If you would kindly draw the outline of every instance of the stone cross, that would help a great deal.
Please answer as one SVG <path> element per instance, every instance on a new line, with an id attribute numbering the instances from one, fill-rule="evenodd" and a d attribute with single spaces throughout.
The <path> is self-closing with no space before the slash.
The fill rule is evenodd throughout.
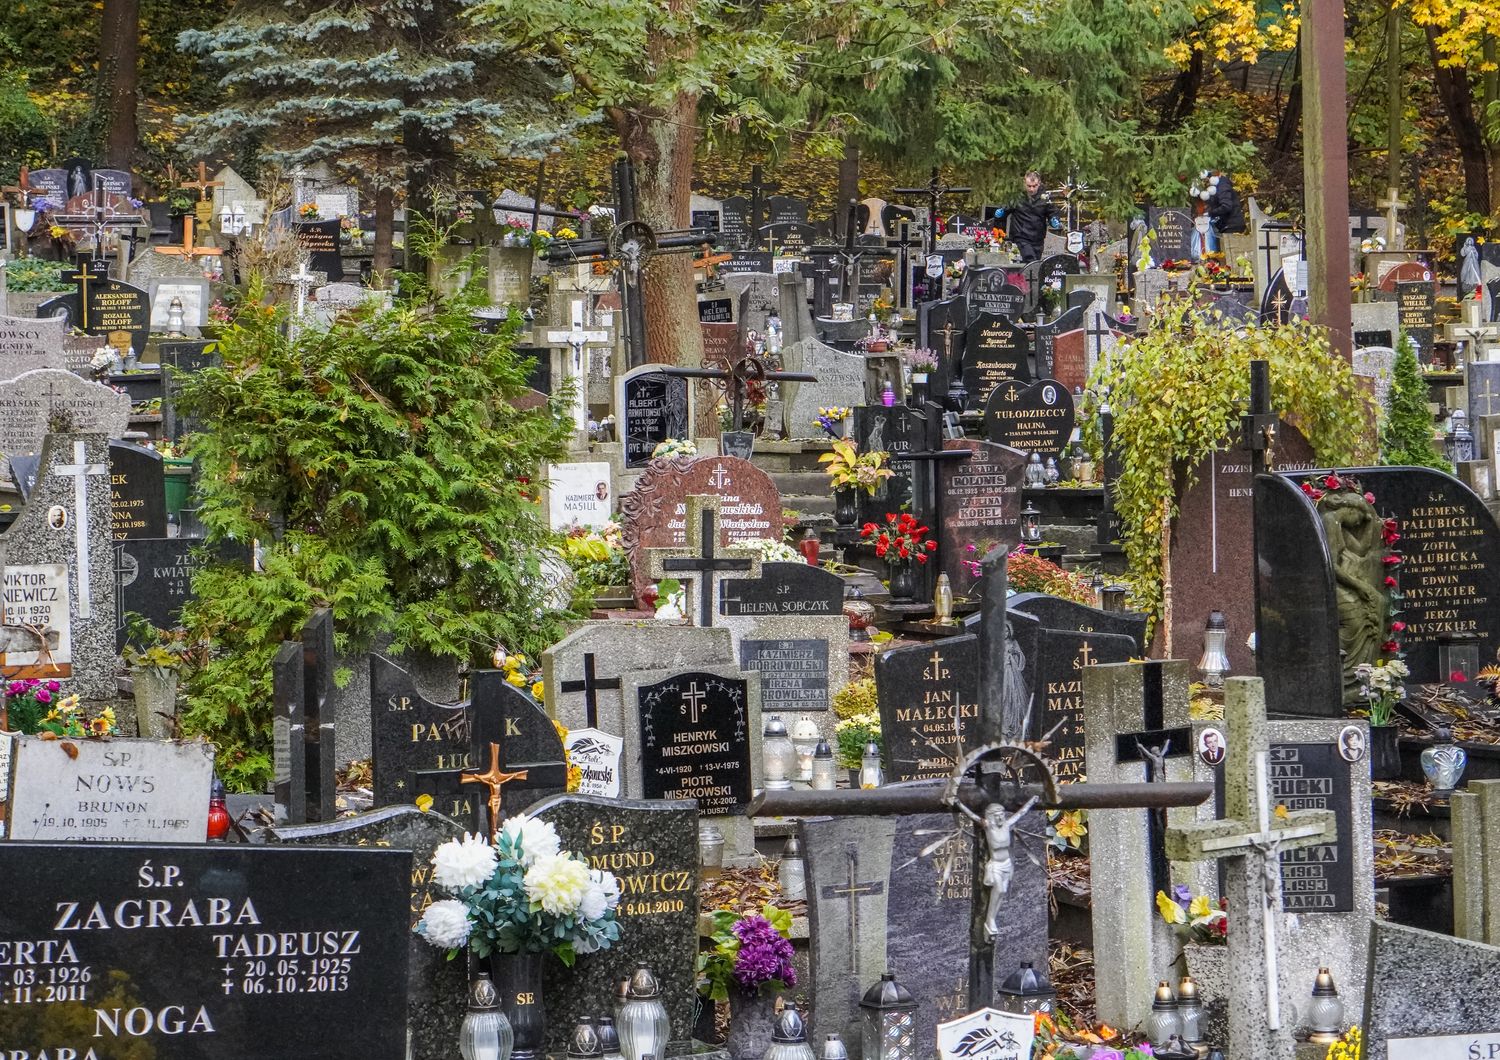
<path id="1" fill-rule="evenodd" d="M 647 549 L 650 577 L 657 579 L 672 577 L 696 583 L 698 602 L 698 620 L 692 624 L 703 627 L 713 627 L 717 609 L 718 582 L 727 578 L 743 578 L 758 579 L 761 575 L 761 560 L 757 557 L 725 557 L 718 554 L 719 540 L 718 518 L 721 500 L 716 496 L 690 496 L 687 501 L 686 528 L 688 548 Z"/>
<path id="2" fill-rule="evenodd" d="M 85 441 L 75 440 L 73 444 L 74 463 L 54 465 L 53 474 L 74 478 L 74 515 L 75 579 L 78 605 L 77 612 L 80 619 L 84 620 L 92 618 L 90 585 L 91 581 L 87 478 L 107 476 L 110 472 L 107 465 L 87 462 Z"/>
<path id="3" fill-rule="evenodd" d="M 1281 1009 L 1279 956 L 1284 925 L 1281 890 L 1281 852 L 1331 842 L 1337 830 L 1332 810 L 1288 811 L 1270 804 L 1269 744 L 1262 679 L 1237 677 L 1225 682 L 1225 720 L 1228 731 L 1224 778 L 1225 818 L 1171 828 L 1166 835 L 1167 855 L 1174 861 L 1222 860 L 1225 864 L 1225 890 L 1231 920 L 1228 945 L 1228 966 L 1243 973 L 1232 975 L 1229 1005 L 1229 1054 L 1244 1060 L 1292 1060 L 1296 1049 L 1291 1027 L 1284 1022 Z"/>
<path id="4" fill-rule="evenodd" d="M 580 692 L 584 693 L 587 715 L 587 728 L 598 728 L 598 709 L 597 692 L 602 689 L 607 690 L 618 690 L 622 687 L 620 677 L 608 678 L 600 678 L 595 675 L 595 652 L 586 652 L 583 656 L 583 664 L 584 676 L 582 680 L 564 680 L 558 686 L 560 691 L 565 693 Z"/>
<path id="5" fill-rule="evenodd" d="M 1450 341 L 1466 343 L 1468 349 L 1468 360 L 1484 360 L 1489 347 L 1500 340 L 1500 323 L 1481 321 L 1482 304 L 1479 299 L 1465 297 L 1462 301 L 1465 318 L 1462 322 L 1450 322 L 1444 325 L 1444 337 Z"/>
<path id="6" fill-rule="evenodd" d="M 552 329 L 545 332 L 545 338 L 549 345 L 564 344 L 571 348 L 570 377 L 577 386 L 573 401 L 573 409 L 575 430 L 586 431 L 588 426 L 588 381 L 589 375 L 588 348 L 611 345 L 611 337 L 609 331 L 601 329 L 590 330 L 585 327 L 585 302 L 581 299 L 572 299 L 571 304 L 571 327 L 567 330 Z"/>
<path id="7" fill-rule="evenodd" d="M 851 817 L 953 812 L 981 819 L 999 807 L 1010 813 L 1033 802 L 1039 809 L 1092 809 L 1197 805 L 1212 795 L 1213 785 L 1198 783 L 1120 784 L 1075 783 L 1056 786 L 1043 760 L 1024 746 L 1005 743 L 1001 738 L 1004 719 L 1005 611 L 1008 589 L 1003 562 L 991 562 L 985 574 L 979 654 L 980 717 L 975 728 L 977 745 L 954 769 L 948 780 L 918 781 L 868 790 L 821 791 L 803 790 L 761 792 L 746 810 L 749 816 L 817 816 Z M 991 888 L 976 881 L 971 894 L 969 989 L 970 1010 L 993 1003 L 994 949 L 987 927 L 992 897 Z M 980 828 L 975 836 L 974 865 L 985 866 L 991 856 Z"/>
<path id="8" fill-rule="evenodd" d="M 1385 198 L 1377 201 L 1377 206 L 1385 211 L 1387 250 L 1397 250 L 1401 248 L 1397 241 L 1398 211 L 1405 208 L 1407 204 L 1399 199 L 1397 187 L 1387 187 Z"/>

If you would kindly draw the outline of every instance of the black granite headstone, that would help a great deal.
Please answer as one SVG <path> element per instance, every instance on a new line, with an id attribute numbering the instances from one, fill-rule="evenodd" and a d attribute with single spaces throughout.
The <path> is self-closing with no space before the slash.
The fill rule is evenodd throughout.
<path id="1" fill-rule="evenodd" d="M 861 452 L 883 451 L 895 455 L 912 451 L 922 451 L 926 417 L 911 406 L 855 406 L 853 435 Z M 895 472 L 893 476 L 883 481 L 873 496 L 860 491 L 858 495 L 860 523 L 869 522 L 883 523 L 887 512 L 900 511 L 912 499 L 912 462 L 896 460 L 887 465 Z"/>
<path id="2" fill-rule="evenodd" d="M 117 640 L 123 646 L 125 631 L 125 615 L 132 613 L 141 615 L 159 629 L 174 629 L 180 624 L 182 608 L 194 598 L 192 582 L 199 569 L 216 563 L 248 565 L 250 557 L 249 547 L 227 539 L 210 544 L 201 539 L 156 537 L 121 540 L 114 545 L 116 582 Z"/>
<path id="3" fill-rule="evenodd" d="M 1145 653 L 1146 616 L 1135 612 L 1109 612 L 1045 593 L 1020 593 L 1008 599 L 1008 609 L 1024 613 L 1037 619 L 1045 628 L 1110 634 L 1130 637 L 1135 643 L 1135 654 L 1139 656 Z"/>
<path id="4" fill-rule="evenodd" d="M 1047 289 L 1061 292 L 1065 276 L 1080 274 L 1081 268 L 1077 255 L 1063 253 L 1051 255 L 1041 260 L 1038 272 L 1042 286 Z"/>
<path id="5" fill-rule="evenodd" d="M 325 274 L 327 283 L 339 282 L 343 277 L 342 259 L 339 248 L 340 220 L 334 219 L 312 222 L 294 222 L 292 226 L 294 238 L 299 248 L 309 254 L 308 269 L 313 272 Z"/>
<path id="6" fill-rule="evenodd" d="M 889 650 L 877 656 L 874 669 L 881 723 L 885 778 L 888 783 L 949 776 L 963 752 L 974 749 L 973 731 L 979 720 L 978 640 L 975 634 L 964 634 L 932 642 Z"/>
<path id="7" fill-rule="evenodd" d="M 1159 209 L 1153 208 L 1149 211 L 1148 221 L 1152 240 L 1151 255 L 1154 262 L 1158 264 L 1171 260 L 1186 260 L 1193 257 L 1195 226 L 1193 217 L 1184 210 L 1172 208 Z"/>
<path id="8" fill-rule="evenodd" d="M 743 196 L 731 196 L 721 202 L 721 218 L 719 227 L 723 238 L 721 245 L 726 249 L 733 250 L 747 247 L 751 237 L 751 201 Z"/>
<path id="9" fill-rule="evenodd" d="M 746 633 L 739 642 L 738 651 L 740 669 L 761 673 L 762 709 L 768 713 L 785 711 L 826 710 L 830 707 L 829 672 L 830 643 L 826 637 L 781 637 L 765 638 Z"/>
<path id="10" fill-rule="evenodd" d="M 929 374 L 929 394 L 940 403 L 948 393 L 953 377 L 953 366 L 962 362 L 967 334 L 968 310 L 967 300 L 960 296 L 947 299 L 924 302 L 919 305 L 919 345 L 934 352 L 938 362 L 936 370 Z"/>
<path id="11" fill-rule="evenodd" d="M 700 323 L 733 323 L 733 298 L 726 297 L 703 298 L 698 301 L 698 313 Z"/>
<path id="12" fill-rule="evenodd" d="M 806 225 L 808 217 L 808 207 L 805 201 L 788 196 L 772 195 L 765 202 L 765 217 L 769 224 L 801 224 Z"/>
<path id="13" fill-rule="evenodd" d="M 621 898 L 616 910 L 622 939 L 609 949 L 581 957 L 573 969 L 548 961 L 545 984 L 549 1051 L 564 1051 L 568 1035 L 581 1017 L 610 1013 L 616 984 L 645 961 L 658 976 L 671 1025 L 669 1056 L 688 1049 L 696 998 L 695 960 L 698 941 L 698 817 L 691 803 L 665 803 L 565 794 L 535 804 L 528 812 L 555 826 L 563 849 L 585 857 L 591 868 L 611 871 L 620 882 Z"/>
<path id="14" fill-rule="evenodd" d="M 163 846 L 114 843 L 0 843 L 0 878 L 27 883 L 11 889 L 0 925 L 0 952 L 32 954 L 8 973 L 0 1029 L 9 1055 L 38 1057 L 273 1060 L 295 1055 L 400 1060 L 405 1057 L 411 853 L 386 849 L 309 849 L 238 845 Z"/>
<path id="15" fill-rule="evenodd" d="M 1351 768 L 1332 743 L 1271 744 L 1268 763 L 1273 801 L 1293 812 L 1305 809 L 1325 809 L 1334 811 L 1338 834 L 1335 842 L 1281 853 L 1283 908 L 1290 913 L 1351 912 L 1354 908 L 1354 855 Z"/>
<path id="16" fill-rule="evenodd" d="M 686 378 L 659 372 L 649 372 L 626 379 L 623 384 L 624 404 L 621 414 L 620 437 L 624 438 L 626 467 L 641 467 L 648 463 L 656 446 L 669 438 L 685 438 L 690 428 L 688 421 L 688 382 Z"/>
<path id="17" fill-rule="evenodd" d="M 1059 781 L 1083 780 L 1085 765 L 1085 721 L 1082 669 L 1102 663 L 1124 663 L 1137 654 L 1135 642 L 1128 636 L 1043 628 L 1037 632 L 1036 700 L 1032 720 L 1032 738 L 1043 737 L 1060 725 L 1051 736 L 1047 757 L 1053 760 L 1053 773 Z"/>
<path id="18" fill-rule="evenodd" d="M 1032 343 L 1031 336 L 1008 318 L 988 313 L 981 313 L 969 324 L 963 364 L 964 378 L 970 404 L 974 407 L 981 407 L 998 383 L 1008 380 L 1029 382 L 1032 377 L 1029 360 Z"/>
<path id="19" fill-rule="evenodd" d="M 838 575 L 806 563 L 786 562 L 767 562 L 762 565 L 761 579 L 734 579 L 721 581 L 720 613 L 727 616 L 791 615 L 837 615 L 842 613 L 845 583 Z"/>
<path id="20" fill-rule="evenodd" d="M 90 335 L 107 337 L 125 335 L 125 342 L 114 341 L 111 345 L 132 347 L 138 355 L 144 355 L 150 329 L 150 298 L 148 292 L 123 281 L 110 278 L 99 278 L 87 283 L 88 296 L 86 301 L 77 290 L 42 303 L 35 312 L 38 317 L 49 317 L 62 313 L 68 325 Z"/>
<path id="21" fill-rule="evenodd" d="M 738 814 L 750 800 L 752 788 L 749 723 L 750 711 L 747 681 L 704 672 L 685 672 L 639 688 L 637 705 L 641 730 L 641 771 L 645 796 L 650 799 L 697 799 L 701 815 Z"/>
<path id="22" fill-rule="evenodd" d="M 969 272 L 965 279 L 964 288 L 971 318 L 981 313 L 986 313 L 1018 319 L 1025 311 L 1027 306 L 1027 293 L 1012 283 L 1010 274 L 1004 270 L 993 268 L 981 268 Z"/>
<path id="23" fill-rule="evenodd" d="M 1435 323 L 1435 287 L 1432 281 L 1414 280 L 1410 281 L 1398 281 L 1395 285 L 1399 326 L 1412 338 L 1423 356 L 1429 356 L 1433 347 Z"/>
<path id="24" fill-rule="evenodd" d="M 992 442 L 1009 446 L 1027 453 L 1039 453 L 1044 459 L 1061 455 L 1072 433 L 1076 415 L 1073 396 L 1063 384 L 1053 379 L 1042 379 L 1028 385 L 1010 382 L 995 386 L 984 407 L 985 436 Z"/>
<path id="25" fill-rule="evenodd" d="M 436 812 L 424 812 L 411 805 L 381 808 L 328 823 L 271 828 L 266 842 L 294 846 L 370 847 L 411 852 L 409 922 L 414 925 L 432 902 L 452 897 L 432 880 L 431 854 L 445 841 L 464 837 L 464 825 Z M 450 1060 L 466 1010 L 466 962 L 448 959 L 446 951 L 434 947 L 414 932 L 408 934 L 407 1022 L 411 1038 L 411 1060 Z"/>
<path id="26" fill-rule="evenodd" d="M 132 443 L 111 441 L 109 446 L 113 536 L 116 541 L 128 539 L 165 537 L 167 527 L 163 462 L 160 453 Z"/>
<path id="27" fill-rule="evenodd" d="M 1074 305 L 1068 307 L 1052 320 L 1037 326 L 1033 332 L 1036 373 L 1040 378 L 1054 378 L 1054 353 L 1055 341 L 1058 335 L 1083 328 L 1084 306 Z M 1092 300 L 1092 291 L 1074 292 L 1085 294 Z"/>
<path id="28" fill-rule="evenodd" d="M 816 240 L 816 231 L 809 225 L 797 222 L 778 222 L 763 226 L 760 231 L 762 242 L 770 246 L 779 254 L 782 250 L 799 251 L 811 246 Z"/>

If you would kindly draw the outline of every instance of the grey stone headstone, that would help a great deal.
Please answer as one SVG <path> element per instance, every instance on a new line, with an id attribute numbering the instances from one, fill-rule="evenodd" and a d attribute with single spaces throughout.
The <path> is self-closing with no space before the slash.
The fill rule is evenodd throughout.
<path id="1" fill-rule="evenodd" d="M 62 369 L 66 367 L 64 348 L 68 328 L 61 319 L 15 317 L 0 315 L 0 377 L 12 378 L 28 371 L 41 368 Z"/>
<path id="2" fill-rule="evenodd" d="M 833 695 L 848 683 L 849 655 L 848 621 L 842 613 L 834 616 L 759 616 L 746 620 L 724 620 L 736 635 L 737 659 L 741 668 L 761 673 L 762 709 L 767 713 L 824 713 L 831 710 Z"/>
<path id="3" fill-rule="evenodd" d="M 549 822 L 557 829 L 562 849 L 586 858 L 591 868 L 612 871 L 621 883 L 621 899 L 616 911 L 622 939 L 608 950 L 581 956 L 571 970 L 556 961 L 547 961 L 545 985 L 549 1051 L 563 1051 L 568 1035 L 581 1017 L 610 1013 L 616 985 L 643 961 L 658 975 L 671 1024 L 669 1056 L 688 1050 L 696 1002 L 695 958 L 698 946 L 698 817 L 691 804 L 617 799 L 580 795 L 559 795 L 532 806 L 527 812 Z"/>
<path id="4" fill-rule="evenodd" d="M 811 337 L 784 349 L 783 357 L 787 370 L 817 375 L 817 382 L 781 383 L 787 402 L 787 435 L 791 438 L 820 438 L 825 434 L 815 422 L 819 408 L 834 406 L 852 407 L 863 401 L 865 390 L 866 362 L 862 356 L 838 351 Z"/>
<path id="5" fill-rule="evenodd" d="M 1395 302 L 1383 300 L 1351 304 L 1351 331 L 1356 346 L 1394 346 L 1399 328 L 1398 306 Z"/>
<path id="6" fill-rule="evenodd" d="M 1470 1056 L 1466 1045 L 1477 1034 L 1493 1034 L 1500 1025 L 1500 948 L 1378 920 L 1370 923 L 1370 971 L 1366 991 L 1363 1055 L 1368 1060 L 1412 1060 L 1417 1056 L 1459 1060 Z M 1463 1035 L 1464 1039 L 1449 1043 L 1450 1049 L 1435 1050 L 1432 1043 L 1417 1043 L 1417 1049 L 1396 1047 L 1394 1039 Z"/>
<path id="7" fill-rule="evenodd" d="M 441 843 L 464 836 L 464 828 L 457 822 L 438 813 L 421 811 L 411 806 L 386 807 L 327 823 L 275 827 L 268 832 L 267 839 L 271 844 L 370 847 L 412 851 L 410 915 L 413 926 L 432 902 L 450 897 L 431 880 L 431 855 Z M 446 951 L 435 948 L 413 932 L 408 945 L 409 970 L 406 1003 L 411 1060 L 447 1060 L 452 1056 L 466 1009 L 466 961 L 461 957 L 448 961 Z"/>
<path id="8" fill-rule="evenodd" d="M 738 321 L 743 331 L 754 331 L 764 336 L 766 329 L 766 322 L 771 313 L 779 313 L 780 300 L 779 287 L 779 278 L 775 273 L 764 272 L 760 273 L 734 273 L 724 277 L 725 286 L 740 308 Z"/>
<path id="9" fill-rule="evenodd" d="M 130 407 L 130 397 L 101 384 L 91 382 L 63 369 L 37 369 L 0 382 L 0 454 L 8 456 L 37 452 L 49 430 L 54 430 L 122 437 L 127 427 Z"/>
<path id="10" fill-rule="evenodd" d="M 14 607 L 7 610 L 9 620 L 58 628 L 60 644 L 51 650 L 51 663 L 30 654 L 1 661 L 9 678 L 56 677 L 63 682 L 64 694 L 77 693 L 85 700 L 113 699 L 116 695 L 115 586 L 107 440 L 102 434 L 58 434 L 45 437 L 36 487 L 18 519 L 0 538 L 0 562 L 7 580 L 36 578 L 35 587 L 64 593 L 69 604 L 66 622 L 58 609 L 36 618 L 21 618 Z M 61 585 L 51 584 L 57 571 L 65 571 Z M 68 649 L 60 651 L 64 632 Z"/>
<path id="11" fill-rule="evenodd" d="M 1392 380 L 1396 351 L 1389 346 L 1366 346 L 1354 350 L 1352 354 L 1352 368 L 1355 375 L 1373 380 L 1378 419 L 1383 421 L 1386 414 L 1386 404 Z"/>

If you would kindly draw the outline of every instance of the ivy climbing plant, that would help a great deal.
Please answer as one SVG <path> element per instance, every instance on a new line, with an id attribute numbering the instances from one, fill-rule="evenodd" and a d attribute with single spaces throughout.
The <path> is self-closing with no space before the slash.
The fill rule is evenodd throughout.
<path id="1" fill-rule="evenodd" d="M 373 306 L 340 315 L 326 330 L 306 328 L 289 340 L 282 309 L 263 306 L 260 283 L 252 283 L 238 318 L 218 343 L 222 364 L 185 380 L 179 407 L 201 425 L 189 448 L 200 469 L 199 499 L 209 538 L 258 543 L 262 570 L 215 564 L 198 573 L 184 619 L 195 642 L 211 644 L 211 657 L 191 680 L 183 730 L 208 736 L 218 746 L 220 775 L 235 790 L 261 790 L 271 774 L 271 661 L 281 641 L 295 637 L 315 606 L 332 608 L 339 651 L 359 651 L 386 635 L 394 651 L 418 651 L 467 663 L 489 659 L 497 643 L 533 654 L 557 638 L 567 601 L 548 603 L 558 573 L 542 565 L 556 543 L 538 503 L 538 467 L 563 455 L 570 427 L 563 395 L 540 407 L 525 408 L 527 360 L 514 353 L 518 322 L 487 335 L 474 326 L 475 291 L 430 303 L 415 276 L 402 282 L 412 298 L 382 312 Z"/>
<path id="2" fill-rule="evenodd" d="M 1341 466 L 1369 456 L 1366 435 L 1374 421 L 1374 400 L 1358 385 L 1349 365 L 1332 349 L 1322 331 L 1300 320 L 1283 326 L 1239 327 L 1217 310 L 1198 307 L 1202 292 L 1194 285 L 1185 297 L 1166 301 L 1153 313 L 1151 330 L 1118 343 L 1108 359 L 1101 359 L 1090 380 L 1090 389 L 1107 393 L 1114 416 L 1113 444 L 1121 457 L 1121 474 L 1111 483 L 1133 586 L 1134 606 L 1148 615 L 1152 625 L 1163 618 L 1166 564 L 1179 502 L 1194 481 L 1195 468 L 1219 446 L 1238 437 L 1241 416 L 1248 404 L 1250 361 L 1269 361 L 1273 408 L 1300 427 L 1321 463 Z"/>

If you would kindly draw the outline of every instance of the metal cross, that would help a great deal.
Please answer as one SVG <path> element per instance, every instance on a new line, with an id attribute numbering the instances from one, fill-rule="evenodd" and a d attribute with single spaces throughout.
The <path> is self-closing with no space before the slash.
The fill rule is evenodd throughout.
<path id="1" fill-rule="evenodd" d="M 825 899 L 844 898 L 847 902 L 849 913 L 848 927 L 849 933 L 850 972 L 856 975 L 860 973 L 859 962 L 859 903 L 862 898 L 879 896 L 885 889 L 885 881 L 857 882 L 858 851 L 852 847 L 846 850 L 848 883 L 844 886 L 828 885 L 821 888 L 821 896 Z"/>
<path id="2" fill-rule="evenodd" d="M 0 193 L 15 194 L 20 196 L 21 205 L 24 206 L 28 204 L 31 188 L 29 180 L 29 169 L 23 165 L 19 171 L 19 178 L 17 184 L 0 188 Z"/>
<path id="3" fill-rule="evenodd" d="M 54 465 L 53 474 L 74 478 L 75 581 L 77 585 L 78 615 L 79 619 L 88 619 L 92 616 L 90 587 L 91 575 L 89 555 L 88 495 L 87 478 L 107 476 L 109 472 L 107 464 L 87 463 L 86 443 L 77 439 L 73 443 L 73 463 Z"/>
<path id="4" fill-rule="evenodd" d="M 552 329 L 545 332 L 546 341 L 551 345 L 565 344 L 571 348 L 571 375 L 576 384 L 573 407 L 575 429 L 579 431 L 588 430 L 588 347 L 609 344 L 610 332 L 603 330 L 588 330 L 585 325 L 585 303 L 583 299 L 572 299 L 571 304 L 571 328 L 566 331 Z"/>
<path id="5" fill-rule="evenodd" d="M 939 333 L 943 337 L 944 351 L 944 364 L 949 380 L 949 396 L 957 405 L 959 413 L 963 412 L 967 399 L 967 390 L 963 381 L 962 350 L 956 359 L 953 350 L 953 337 L 957 334 L 963 334 L 963 329 L 954 328 L 952 319 L 948 318 Z"/>
<path id="6" fill-rule="evenodd" d="M 557 686 L 562 693 L 583 692 L 587 713 L 587 725 L 591 728 L 598 728 L 598 714 L 597 691 L 602 689 L 607 690 L 618 690 L 622 687 L 620 678 L 597 678 L 595 670 L 595 653 L 589 652 L 583 655 L 583 669 L 584 675 L 582 680 L 564 680 Z"/>
<path id="7" fill-rule="evenodd" d="M 492 741 L 489 745 L 490 764 L 488 770 L 482 773 L 462 773 L 459 779 L 461 784 L 481 784 L 488 789 L 489 828 L 487 834 L 491 835 L 498 830 L 504 819 L 502 804 L 502 790 L 504 785 L 513 781 L 525 780 L 530 772 L 525 769 L 508 772 L 502 770 L 500 763 L 500 744 Z"/>
<path id="8" fill-rule="evenodd" d="M 941 182 L 939 167 L 933 166 L 929 180 L 924 186 L 909 188 L 894 188 L 893 193 L 903 195 L 925 194 L 928 200 L 929 214 L 924 248 L 929 252 L 935 249 L 937 223 L 941 198 L 946 195 L 966 195 L 972 192 L 972 188 L 946 185 Z"/>

